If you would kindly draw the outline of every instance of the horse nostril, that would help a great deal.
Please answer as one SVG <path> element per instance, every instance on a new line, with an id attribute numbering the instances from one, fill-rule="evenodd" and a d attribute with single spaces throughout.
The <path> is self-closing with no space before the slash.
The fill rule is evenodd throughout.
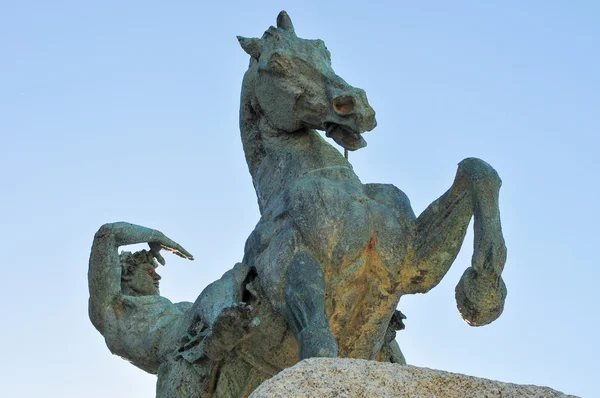
<path id="1" fill-rule="evenodd" d="M 338 114 L 345 115 L 350 113 L 354 111 L 355 106 L 354 99 L 349 96 L 339 96 L 333 100 L 333 105 L 334 109 Z"/>

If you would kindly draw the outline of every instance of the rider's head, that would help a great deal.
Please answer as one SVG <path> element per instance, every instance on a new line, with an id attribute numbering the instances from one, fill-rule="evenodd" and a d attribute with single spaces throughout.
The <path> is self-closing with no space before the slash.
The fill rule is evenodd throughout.
<path id="1" fill-rule="evenodd" d="M 123 294 L 133 296 L 140 296 L 159 295 L 159 285 L 160 275 L 156 273 L 155 268 L 159 265 L 150 251 L 143 250 L 134 253 L 122 251 L 119 257 L 122 269 L 121 276 L 121 289 Z"/>

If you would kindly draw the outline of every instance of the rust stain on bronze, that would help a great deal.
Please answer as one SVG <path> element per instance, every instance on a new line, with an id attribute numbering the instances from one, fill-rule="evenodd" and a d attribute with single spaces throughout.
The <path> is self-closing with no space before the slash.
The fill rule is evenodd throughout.
<path id="1" fill-rule="evenodd" d="M 363 265 L 354 273 L 332 275 L 327 275 L 330 297 L 336 297 L 336 302 L 330 302 L 330 324 L 332 332 L 340 344 L 339 349 L 339 356 L 367 358 L 373 356 L 374 345 L 381 329 L 396 306 L 399 296 L 395 289 L 398 281 L 392 281 L 388 269 L 381 259 L 377 250 L 377 238 L 373 235 L 365 246 L 360 256 L 351 263 L 341 265 L 345 267 L 350 267 L 358 261 L 363 260 Z"/>

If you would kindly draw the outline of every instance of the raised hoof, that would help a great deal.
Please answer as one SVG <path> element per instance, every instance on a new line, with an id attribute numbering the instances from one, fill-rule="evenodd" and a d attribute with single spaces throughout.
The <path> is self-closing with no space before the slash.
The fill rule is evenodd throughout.
<path id="1" fill-rule="evenodd" d="M 457 306 L 462 318 L 471 326 L 482 326 L 490 323 L 495 320 L 502 314 L 507 293 L 506 287 L 502 278 L 493 276 L 489 277 L 483 276 L 479 274 L 470 266 L 464 273 L 455 289 L 455 295 Z"/>
<path id="2" fill-rule="evenodd" d="M 329 328 L 330 327 L 307 327 L 300 332 L 298 336 L 299 354 L 299 360 L 314 357 L 337 357 L 338 351 L 338 345 Z"/>

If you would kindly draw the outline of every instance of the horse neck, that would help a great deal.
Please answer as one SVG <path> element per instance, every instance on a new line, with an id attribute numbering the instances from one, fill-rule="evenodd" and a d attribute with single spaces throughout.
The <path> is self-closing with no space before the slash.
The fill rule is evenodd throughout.
<path id="1" fill-rule="evenodd" d="M 243 146 L 246 158 L 258 199 L 261 215 L 277 200 L 285 189 L 296 180 L 308 175 L 315 175 L 335 181 L 354 179 L 359 183 L 358 177 L 354 173 L 350 164 L 341 154 L 321 137 L 316 131 L 307 129 L 292 133 L 278 131 L 267 123 L 266 118 L 254 110 L 253 103 L 253 94 L 245 82 L 242 91 L 242 98 L 240 110 L 240 129 Z"/>

